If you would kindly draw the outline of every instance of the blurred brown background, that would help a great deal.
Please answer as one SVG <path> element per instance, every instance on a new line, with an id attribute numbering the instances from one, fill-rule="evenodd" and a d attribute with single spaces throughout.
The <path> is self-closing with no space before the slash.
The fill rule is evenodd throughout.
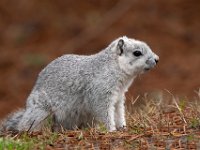
<path id="1" fill-rule="evenodd" d="M 31 90 L 34 84 L 38 74 L 44 66 L 57 57 L 66 53 L 91 54 L 96 52 L 104 48 L 113 40 L 118 37 L 123 35 L 142 40 L 148 43 L 155 53 L 160 56 L 160 61 L 157 67 L 146 74 L 139 77 L 130 89 L 129 96 L 134 98 L 141 94 L 148 92 L 167 89 L 176 95 L 183 95 L 189 97 L 196 96 L 194 91 L 200 88 L 200 0 L 170 0 L 166 1 L 156 0 L 98 0 L 47 0 L 42 1 L 38 0 L 33 0 L 29 1 L 25 0 L 10 1 L 6 0 L 0 0 L 0 117 L 2 117 L 12 110 L 25 105 L 25 101 Z"/>

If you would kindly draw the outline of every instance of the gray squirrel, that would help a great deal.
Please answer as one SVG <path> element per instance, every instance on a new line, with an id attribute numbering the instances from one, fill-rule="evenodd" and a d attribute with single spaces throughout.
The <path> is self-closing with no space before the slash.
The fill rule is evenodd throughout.
<path id="1" fill-rule="evenodd" d="M 96 125 L 100 123 L 105 124 L 106 129 L 111 132 L 122 128 L 126 127 L 125 112 L 125 94 L 135 78 L 140 74 L 152 68 L 157 64 L 159 57 L 154 53 L 152 51 L 148 45 L 144 42 L 123 36 L 115 40 L 106 48 L 96 54 L 88 56 L 80 55 L 64 55 L 56 59 L 49 64 L 40 72 L 37 80 L 26 102 L 26 108 L 15 112 L 2 121 L 1 127 L 0 131 L 40 131 L 44 127 L 46 118 L 51 115 L 53 124 L 53 130 L 58 131 L 61 129 L 73 129 Z"/>

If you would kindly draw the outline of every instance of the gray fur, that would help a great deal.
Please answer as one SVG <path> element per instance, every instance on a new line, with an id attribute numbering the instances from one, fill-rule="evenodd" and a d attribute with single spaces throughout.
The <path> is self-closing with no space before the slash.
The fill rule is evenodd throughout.
<path id="1" fill-rule="evenodd" d="M 19 130 L 15 127 L 18 126 L 19 120 L 21 120 L 23 115 L 25 111 L 24 109 L 21 109 L 9 115 L 6 119 L 2 121 L 0 128 L 0 131 L 13 131 L 17 132 Z"/>
<path id="2" fill-rule="evenodd" d="M 59 128 L 72 129 L 95 125 L 102 121 L 110 132 L 126 126 L 124 105 L 125 99 L 124 95 L 130 85 L 136 76 L 155 66 L 158 59 L 158 56 L 154 54 L 148 46 L 143 42 L 125 37 L 120 37 L 111 43 L 108 47 L 96 54 L 88 56 L 78 55 L 65 55 L 53 61 L 41 71 L 34 87 L 30 95 L 27 100 L 26 109 L 16 113 L 6 121 L 3 123 L 4 129 L 9 130 L 28 131 L 26 130 L 35 131 L 41 130 L 44 124 L 44 120 L 50 115 L 53 115 L 54 130 L 59 130 Z M 141 51 L 142 56 L 138 57 L 134 56 L 133 51 Z M 120 47 L 118 44 L 119 39 L 124 41 L 120 43 Z"/>

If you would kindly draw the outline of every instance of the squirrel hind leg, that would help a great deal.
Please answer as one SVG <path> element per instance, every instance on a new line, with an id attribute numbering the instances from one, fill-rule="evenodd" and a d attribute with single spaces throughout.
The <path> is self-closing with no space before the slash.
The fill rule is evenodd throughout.
<path id="1" fill-rule="evenodd" d="M 29 132 L 41 131 L 44 126 L 47 121 L 48 123 L 48 118 L 50 115 L 50 113 L 42 109 L 38 108 L 27 108 L 26 111 L 25 111 L 23 116 L 18 125 L 18 130 L 21 131 L 31 131 Z"/>

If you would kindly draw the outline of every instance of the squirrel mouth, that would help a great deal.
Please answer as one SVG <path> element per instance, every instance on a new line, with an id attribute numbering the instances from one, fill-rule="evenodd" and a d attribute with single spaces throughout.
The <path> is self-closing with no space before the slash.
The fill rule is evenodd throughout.
<path id="1" fill-rule="evenodd" d="M 151 69 L 149 68 L 144 68 L 145 71 L 149 71 Z"/>

